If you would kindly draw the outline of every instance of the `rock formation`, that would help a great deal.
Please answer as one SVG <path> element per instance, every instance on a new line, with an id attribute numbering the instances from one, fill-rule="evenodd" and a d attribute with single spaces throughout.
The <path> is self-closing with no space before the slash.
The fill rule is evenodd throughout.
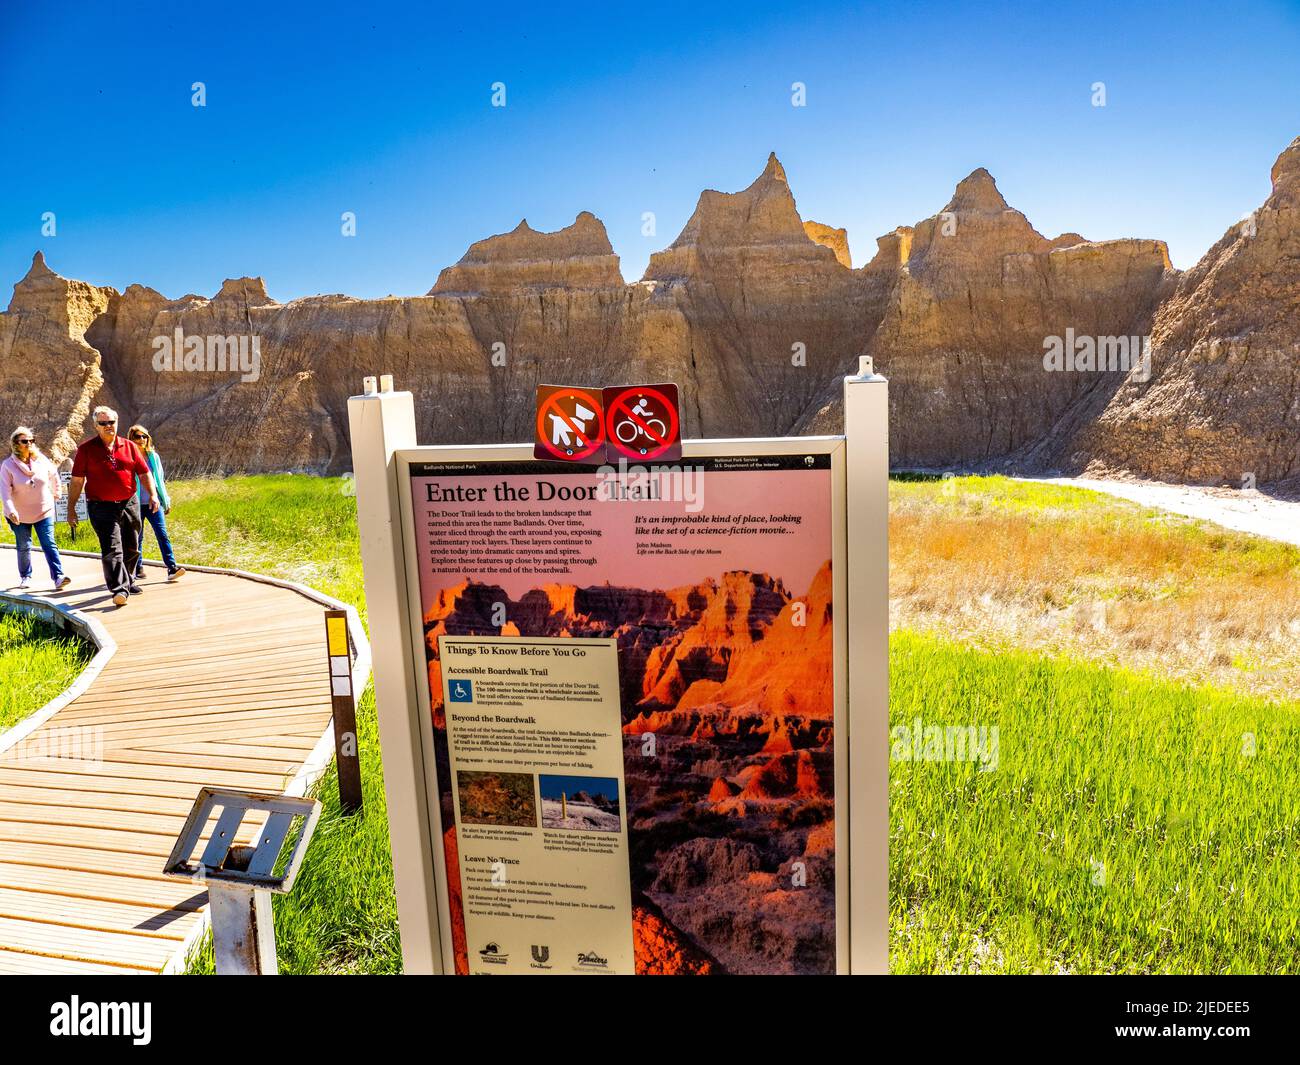
<path id="1" fill-rule="evenodd" d="M 891 383 L 891 459 L 902 465 L 939 466 L 978 463 L 1014 452 L 1046 434 L 1070 408 L 1097 388 L 1118 388 L 1119 376 L 1044 371 L 1044 338 L 1065 335 L 1067 328 L 1085 336 L 1139 336 L 1148 333 L 1155 308 L 1174 277 L 1164 243 L 1151 240 L 1083 241 L 1074 233 L 1051 241 L 1035 231 L 1023 214 L 1008 207 L 989 172 L 979 169 L 963 180 L 942 212 L 881 239 L 879 252 L 865 270 L 875 278 L 885 305 L 879 324 L 863 348 Z M 805 423 L 810 431 L 839 431 L 838 389 L 828 382 L 824 406 Z"/>
<path id="2" fill-rule="evenodd" d="M 682 232 L 669 248 L 651 257 L 644 280 L 653 283 L 652 320 L 675 310 L 669 349 L 686 347 L 689 371 L 678 353 L 667 364 L 678 363 L 693 387 L 684 393 L 695 400 L 696 411 L 688 411 L 687 426 L 784 426 L 787 433 L 821 392 L 826 381 L 851 369 L 873 319 L 865 291 L 852 271 L 841 265 L 834 250 L 808 239 L 781 163 L 772 154 L 762 174 L 745 190 L 732 194 L 705 190 Z M 641 357 L 651 365 L 662 364 L 654 345 L 642 344 Z"/>
<path id="3" fill-rule="evenodd" d="M 1042 450 L 1044 461 L 1093 474 L 1132 473 L 1154 479 L 1236 485 L 1281 481 L 1300 473 L 1300 141 L 1298 137 L 1279 157 L 1271 172 L 1272 192 L 1261 208 L 1228 230 L 1197 265 L 1179 278 L 1175 291 L 1160 305 L 1151 330 L 1151 377 L 1145 382 L 1130 374 L 1100 412 L 1050 439 Z"/>
<path id="4" fill-rule="evenodd" d="M 99 354 L 85 339 L 86 330 L 105 312 L 116 291 L 62 278 L 49 269 L 41 252 L 35 254 L 29 273 L 17 284 L 7 313 L 0 316 L 0 424 L 4 433 L 4 454 L 8 455 L 8 434 L 20 423 L 34 429 L 41 449 L 60 463 L 70 455 L 83 435 L 84 426 L 104 383 Z"/>
<path id="5" fill-rule="evenodd" d="M 845 230 L 801 219 L 783 168 L 774 155 L 751 186 L 735 194 L 706 190 L 674 243 L 653 256 L 642 280 L 626 284 L 602 223 L 587 211 L 553 234 L 527 226 L 477 242 L 422 296 L 364 301 L 336 294 L 276 303 L 257 277 L 227 281 L 216 296 L 171 298 L 134 284 L 123 292 L 58 277 L 38 254 L 0 324 L 0 424 L 32 423 L 58 457 L 85 431 L 88 406 L 105 401 L 153 428 L 175 474 L 296 469 L 335 473 L 350 468 L 345 402 L 366 373 L 387 372 L 416 395 L 420 438 L 433 444 L 530 439 L 536 384 L 674 380 L 681 386 L 686 436 L 749 436 L 838 431 L 840 380 L 867 353 L 891 382 L 891 456 L 896 465 L 963 466 L 1011 462 L 1030 468 L 1136 473 L 1165 479 L 1238 482 L 1248 472 L 1260 483 L 1300 475 L 1296 372 L 1300 294 L 1297 147 L 1293 143 L 1274 167 L 1272 196 L 1183 276 L 1170 267 L 1164 243 L 1144 238 L 1091 243 L 1073 231 L 1049 240 L 1006 203 L 991 176 L 981 168 L 960 182 L 944 211 L 880 237 L 872 259 L 853 270 Z M 1050 372 L 1044 368 L 1045 341 L 1068 333 L 1094 338 L 1151 336 L 1152 376 L 1147 382 L 1122 372 Z M 211 355 L 257 338 L 256 369 L 214 365 Z M 197 343 L 208 358 L 167 368 L 168 341 L 174 347 Z"/>
<path id="6" fill-rule="evenodd" d="M 512 294 L 554 288 L 579 290 L 622 289 L 624 285 L 617 257 L 614 253 L 603 224 L 592 213 L 583 211 L 571 226 L 552 233 L 538 233 L 523 219 L 514 231 L 475 242 L 457 264 L 442 271 L 437 282 L 428 294 L 455 293 L 474 295 L 489 293 Z"/>
<path id="7" fill-rule="evenodd" d="M 837 261 L 846 268 L 851 268 L 852 264 L 848 240 L 847 231 L 842 228 L 837 229 L 814 221 L 806 221 L 804 225 L 805 234 L 816 243 L 829 248 L 835 253 Z"/>

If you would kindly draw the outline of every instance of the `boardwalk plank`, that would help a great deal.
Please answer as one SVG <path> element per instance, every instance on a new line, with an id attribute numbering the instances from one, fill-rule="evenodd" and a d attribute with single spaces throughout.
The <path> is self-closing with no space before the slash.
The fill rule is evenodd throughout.
<path id="1" fill-rule="evenodd" d="M 201 786 L 279 792 L 300 769 L 332 721 L 321 606 L 295 591 L 228 575 L 191 573 L 182 581 L 167 584 L 151 567 L 143 594 L 119 610 L 109 604 L 97 559 L 65 555 L 65 568 L 75 581 L 72 590 L 50 597 L 101 621 L 117 644 L 117 652 L 86 692 L 43 723 L 28 740 L 0 754 L 0 973 L 140 973 L 160 971 L 203 920 L 208 898 L 202 884 L 164 877 L 160 870 Z M 240 828 L 239 842 L 253 841 L 264 819 L 259 815 Z M 83 746 L 58 745 L 80 728 Z"/>

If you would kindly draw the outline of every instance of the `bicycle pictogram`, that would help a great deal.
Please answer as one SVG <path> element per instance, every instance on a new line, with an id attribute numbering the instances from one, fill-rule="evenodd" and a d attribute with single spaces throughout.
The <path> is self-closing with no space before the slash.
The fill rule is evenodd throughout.
<path id="1" fill-rule="evenodd" d="M 633 417 L 627 417 L 615 424 L 615 436 L 621 443 L 633 444 L 642 436 L 649 442 L 648 446 L 661 445 L 667 436 L 668 428 L 665 422 L 654 417 L 644 397 L 640 397 L 630 413 L 634 416 L 639 416 L 640 421 Z M 649 447 L 641 447 L 640 454 L 645 454 Z"/>
<path id="2" fill-rule="evenodd" d="M 606 431 L 611 451 L 631 459 L 662 459 L 674 462 L 681 454 L 676 385 L 670 384 L 651 386 L 634 386 L 605 389 Z"/>

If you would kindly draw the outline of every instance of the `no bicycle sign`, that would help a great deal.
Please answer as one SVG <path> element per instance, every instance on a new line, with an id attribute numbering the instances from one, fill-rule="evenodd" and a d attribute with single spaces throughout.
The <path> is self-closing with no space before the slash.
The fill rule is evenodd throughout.
<path id="1" fill-rule="evenodd" d="M 535 458 L 594 464 L 617 461 L 621 458 L 635 461 L 658 460 L 670 462 L 680 459 L 682 452 L 677 385 L 669 383 L 652 385 L 614 386 L 599 390 L 587 387 L 543 385 L 537 387 L 537 413 L 534 452 Z"/>
<path id="2" fill-rule="evenodd" d="M 670 462 L 680 459 L 682 453 L 678 407 L 678 392 L 676 384 L 661 384 L 652 386 L 606 387 L 604 391 L 608 452 L 611 462 L 620 456 L 633 460 L 659 460 Z"/>

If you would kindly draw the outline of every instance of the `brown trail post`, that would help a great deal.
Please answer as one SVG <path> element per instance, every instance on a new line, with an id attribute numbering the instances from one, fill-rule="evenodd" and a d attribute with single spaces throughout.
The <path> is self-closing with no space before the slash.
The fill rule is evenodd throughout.
<path id="1" fill-rule="evenodd" d="M 325 614 L 337 771 L 341 808 L 347 814 L 361 810 L 363 802 L 355 710 L 355 695 L 352 679 L 352 661 L 346 610 L 326 610 Z"/>

